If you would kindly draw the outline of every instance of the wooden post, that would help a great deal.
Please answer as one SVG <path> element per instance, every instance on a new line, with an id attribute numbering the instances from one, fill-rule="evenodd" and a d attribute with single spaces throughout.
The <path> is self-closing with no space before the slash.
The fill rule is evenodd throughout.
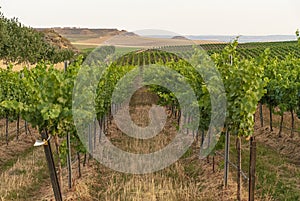
<path id="1" fill-rule="evenodd" d="M 53 158 L 50 142 L 48 142 L 47 145 L 44 145 L 44 151 L 46 156 L 48 167 L 49 169 L 52 186 L 54 193 L 56 201 L 62 201 L 61 189 L 60 188 L 58 180 L 57 175 Z M 45 131 L 41 133 L 41 135 L 43 140 L 47 140 L 48 139 L 48 135 L 46 131 Z"/>
<path id="2" fill-rule="evenodd" d="M 273 131 L 273 128 L 272 123 L 273 125 L 272 116 L 272 106 L 270 103 L 269 108 L 269 110 L 270 114 L 269 112 L 270 118 L 270 130 Z"/>
<path id="3" fill-rule="evenodd" d="M 67 158 L 68 174 L 68 186 L 70 190 L 72 187 L 72 171 L 71 156 L 71 149 L 70 138 L 70 134 L 68 131 L 67 136 Z"/>
<path id="4" fill-rule="evenodd" d="M 68 61 L 65 61 L 64 64 L 64 71 L 65 73 L 68 67 Z"/>
<path id="5" fill-rule="evenodd" d="M 88 126 L 88 140 L 89 146 L 88 144 L 89 148 L 89 151 L 88 149 L 89 155 L 89 159 L 91 159 L 92 158 L 93 150 L 92 137 L 91 132 L 92 134 L 91 122 Z"/>
<path id="6" fill-rule="evenodd" d="M 241 191 L 242 183 L 241 178 L 242 180 L 241 175 L 241 138 L 239 137 L 237 137 L 237 200 L 240 201 L 241 201 Z"/>
<path id="7" fill-rule="evenodd" d="M 16 124 L 17 128 L 17 131 L 16 136 L 17 140 L 19 140 L 20 128 L 20 114 L 18 114 L 17 121 L 17 126 Z"/>
<path id="8" fill-rule="evenodd" d="M 283 122 L 284 115 L 282 112 L 280 120 L 280 127 L 278 135 L 279 138 L 283 137 L 282 136 Z"/>
<path id="9" fill-rule="evenodd" d="M 290 113 L 291 111 L 291 115 L 292 121 L 291 119 L 292 123 L 291 128 L 291 133 L 290 137 L 293 138 L 294 136 L 294 131 L 295 123 L 294 112 L 291 108 Z"/>
<path id="10" fill-rule="evenodd" d="M 84 156 L 83 167 L 87 166 L 86 165 L 87 159 L 87 154 L 85 152 Z"/>
<path id="11" fill-rule="evenodd" d="M 256 142 L 254 137 L 251 137 L 250 140 L 250 159 L 249 176 L 249 201 L 254 201 L 255 199 L 255 187 L 256 169 Z"/>
<path id="12" fill-rule="evenodd" d="M 229 166 L 229 156 L 230 144 L 229 146 L 230 142 L 230 136 L 229 134 L 228 127 L 226 128 L 225 141 L 225 152 L 224 159 L 225 157 L 224 172 L 224 187 L 227 188 L 228 186 L 228 182 Z"/>
<path id="13" fill-rule="evenodd" d="M 205 133 L 204 129 L 201 129 L 201 147 L 202 147 L 204 143 Z"/>
<path id="14" fill-rule="evenodd" d="M 181 110 L 179 110 L 177 123 L 179 124 L 177 125 L 180 125 L 181 117 Z"/>
<path id="15" fill-rule="evenodd" d="M 78 178 L 82 177 L 81 176 L 81 165 L 80 167 L 81 163 L 80 156 L 80 152 L 77 152 L 78 166 Z"/>

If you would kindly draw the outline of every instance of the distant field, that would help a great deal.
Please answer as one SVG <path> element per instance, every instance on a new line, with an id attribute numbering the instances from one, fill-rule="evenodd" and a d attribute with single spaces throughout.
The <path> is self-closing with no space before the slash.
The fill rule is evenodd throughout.
<path id="1" fill-rule="evenodd" d="M 90 52 L 95 48 L 104 44 L 116 46 L 118 51 L 124 52 L 128 52 L 128 47 L 130 51 L 134 51 L 138 49 L 155 49 L 157 48 L 166 51 L 172 51 L 176 46 L 180 46 L 181 52 L 187 55 L 191 54 L 191 45 L 198 45 L 210 55 L 221 52 L 228 43 L 221 42 L 217 41 L 205 40 L 188 40 L 176 38 L 175 39 L 167 38 L 158 38 L 142 37 L 137 35 L 119 34 L 121 35 L 102 34 L 101 36 L 96 34 L 86 33 L 81 35 L 80 33 L 74 34 L 65 35 L 70 41 L 71 39 L 73 45 L 80 50 L 86 53 Z M 286 41 L 282 42 L 260 42 L 240 43 L 237 48 L 239 55 L 245 58 L 251 58 L 256 57 L 263 53 L 266 48 L 271 48 L 271 57 L 276 57 L 280 59 L 284 58 L 291 53 L 295 55 L 300 58 L 300 53 L 299 48 L 296 41 Z"/>
<path id="2" fill-rule="evenodd" d="M 80 44 L 72 43 L 74 47 L 78 49 L 79 50 L 83 50 L 92 48 L 93 49 L 97 47 L 98 47 L 98 45 L 88 44 Z"/>
<path id="3" fill-rule="evenodd" d="M 270 56 L 274 58 L 276 57 L 280 59 L 284 59 L 288 54 L 295 54 L 299 59 L 300 57 L 300 50 L 298 44 L 297 46 L 297 41 L 285 41 L 283 42 L 263 42 L 243 43 L 239 44 L 237 48 L 238 54 L 243 57 L 247 58 L 256 57 L 263 53 L 264 52 L 266 48 L 270 48 L 271 52 Z M 212 54 L 216 52 L 220 52 L 225 46 L 224 44 L 211 44 L 209 45 L 201 45 L 201 46 L 204 50 L 208 51 L 208 54 Z"/>
<path id="4" fill-rule="evenodd" d="M 296 41 L 287 41 L 285 42 L 264 42 L 242 43 L 237 46 L 237 51 L 239 55 L 245 58 L 253 58 L 257 57 L 264 52 L 266 48 L 270 48 L 271 52 L 270 57 L 283 59 L 289 54 L 295 54 L 300 59 L 300 50 L 298 45 Z M 187 57 L 191 56 L 192 52 L 191 45 L 180 45 L 180 43 L 177 45 L 169 45 L 171 46 L 166 45 L 164 46 L 159 43 L 156 43 L 157 46 L 149 46 L 149 49 L 153 48 L 157 48 L 168 52 L 173 52 L 180 47 L 180 51 L 183 57 Z M 227 44 L 225 43 L 210 43 L 206 44 L 205 43 L 197 45 L 206 51 L 209 56 L 215 53 L 220 53 L 224 49 Z M 119 46 L 116 50 L 120 53 L 135 51 L 139 49 L 147 49 L 147 46 L 134 47 L 130 46 L 126 47 L 124 42 L 124 46 Z M 97 46 L 81 46 L 83 52 L 88 53 L 92 51 Z M 163 42 L 168 42 L 173 39 L 170 39 Z M 155 42 L 152 42 L 151 45 L 155 45 Z M 180 42 L 183 43 L 185 42 Z"/>
<path id="5" fill-rule="evenodd" d="M 119 35 L 117 36 L 107 36 L 95 38 L 91 38 L 82 40 L 74 41 L 71 40 L 73 45 L 79 49 L 81 50 L 83 49 L 95 47 L 100 46 L 106 44 L 112 45 L 120 47 L 134 47 L 149 48 L 167 46 L 174 46 L 192 45 L 213 44 L 225 44 L 222 42 L 214 41 L 188 40 L 180 39 L 158 38 L 152 38 L 136 36 Z"/>

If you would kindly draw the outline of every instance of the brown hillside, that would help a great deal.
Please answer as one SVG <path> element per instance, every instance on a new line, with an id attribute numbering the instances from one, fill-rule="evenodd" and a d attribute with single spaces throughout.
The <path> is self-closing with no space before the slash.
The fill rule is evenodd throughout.
<path id="1" fill-rule="evenodd" d="M 98 29 L 80 28 L 53 28 L 56 32 L 62 35 L 87 35 L 94 34 L 100 36 L 114 35 L 118 35 L 118 34 L 126 32 L 127 31 L 123 31 L 125 30 L 120 31 L 117 29 Z"/>
<path id="2" fill-rule="evenodd" d="M 70 41 L 58 33 L 53 29 L 38 29 L 38 31 L 40 31 L 45 34 L 44 38 L 46 41 L 52 45 L 57 47 L 61 49 L 69 49 L 75 51 L 77 51 L 77 49 L 72 45 Z"/>
<path id="3" fill-rule="evenodd" d="M 55 31 L 72 42 L 76 42 L 76 41 L 85 39 L 96 38 L 111 36 L 114 36 L 125 33 L 127 32 L 124 30 L 119 31 L 118 29 L 98 29 L 80 28 L 53 28 Z"/>

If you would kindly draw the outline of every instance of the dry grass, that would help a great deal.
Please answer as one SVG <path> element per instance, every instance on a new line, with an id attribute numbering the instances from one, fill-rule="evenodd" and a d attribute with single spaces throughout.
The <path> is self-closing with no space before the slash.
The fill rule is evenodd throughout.
<path id="1" fill-rule="evenodd" d="M 111 45 L 127 47 L 149 47 L 170 46 L 187 45 L 191 45 L 198 44 L 196 45 L 211 44 L 218 44 L 223 43 L 218 41 L 200 40 L 185 40 L 179 39 L 157 38 L 151 38 L 138 36 L 118 35 L 116 36 L 108 36 L 96 38 L 92 38 L 74 42 L 71 44 L 76 45 L 98 45 L 96 46 L 102 45 L 106 43 Z"/>
<path id="2" fill-rule="evenodd" d="M 67 174 L 66 169 L 63 169 L 63 194 L 64 200 L 80 200 L 131 201 L 135 201 L 139 200 L 144 201 L 175 201 L 220 200 L 224 201 L 235 200 L 236 196 L 236 182 L 234 181 L 235 175 L 230 174 L 229 187 L 226 189 L 223 188 L 223 158 L 218 156 L 215 158 L 216 168 L 216 172 L 212 171 L 212 161 L 200 160 L 196 157 L 199 149 L 199 142 L 195 142 L 190 150 L 179 160 L 176 163 L 165 169 L 154 173 L 143 175 L 131 175 L 114 171 L 92 160 L 89 163 L 86 167 L 82 168 L 82 178 L 78 179 L 77 170 L 77 162 L 73 164 L 73 181 L 74 187 L 68 190 L 67 183 Z M 38 148 L 28 155 L 17 160 L 15 164 L 0 174 L 0 200 L 38 200 L 54 200 L 53 194 L 49 180 L 43 181 L 34 193 L 34 197 L 22 197 L 22 193 L 29 187 L 34 185 L 39 180 L 37 175 L 39 171 L 45 168 L 44 152 Z M 117 127 L 113 121 L 108 130 L 108 136 L 115 145 L 127 151 L 138 153 L 148 153 L 160 149 L 170 142 L 175 135 L 176 129 L 175 127 L 176 123 L 174 118 L 168 118 L 167 123 L 163 131 L 151 140 L 139 140 L 131 138 L 121 132 Z M 274 127 L 274 132 L 270 132 L 267 125 L 263 128 L 259 128 L 259 124 L 258 115 L 256 115 L 256 132 L 257 140 L 266 144 L 286 156 L 299 162 L 299 155 L 300 151 L 297 145 L 300 142 L 299 135 L 296 134 L 294 139 L 289 139 L 289 131 L 284 131 L 282 138 L 276 138 L 278 129 Z M 151 103 L 156 103 L 157 99 L 151 95 L 146 95 L 147 91 L 142 90 L 132 99 L 132 103 L 130 109 L 132 118 L 139 126 L 146 126 L 149 122 L 148 114 Z M 0 146 L 0 160 L 16 157 L 17 154 L 27 149 L 29 145 L 32 146 L 28 136 L 21 136 L 22 141 L 11 141 L 8 147 L 6 145 Z M 295 188 L 300 188 L 297 178 L 282 177 L 288 174 L 298 174 L 298 167 L 288 163 L 284 163 L 280 165 L 268 167 L 264 164 L 264 168 L 269 168 L 277 173 L 276 177 L 273 181 L 284 181 L 296 184 Z M 277 200 L 274 197 L 274 186 L 264 182 L 261 178 L 256 184 L 265 186 L 265 193 L 263 199 L 258 198 L 255 200 Z M 243 187 L 242 194 L 243 200 L 247 200 L 247 189 Z M 287 127 L 290 123 L 289 114 L 287 113 L 285 118 Z M 265 120 L 268 121 L 268 110 L 264 107 Z M 271 157 L 268 154 L 265 159 L 266 162 Z M 28 140 L 26 145 L 22 146 L 22 142 Z M 278 155 L 274 154 L 274 159 L 269 160 L 276 160 Z M 260 154 L 258 159 L 264 161 L 264 160 Z M 275 121 L 279 121 L 279 117 L 274 117 Z M 143 97 L 144 101 L 138 102 L 142 99 L 138 97 Z M 299 121 L 297 118 L 297 126 L 299 126 Z"/>
<path id="3" fill-rule="evenodd" d="M 33 64 L 29 64 L 31 65 L 25 64 L 14 64 L 13 66 L 13 70 L 16 71 L 21 71 L 25 66 L 30 69 L 31 68 L 33 68 L 37 65 Z M 64 63 L 62 62 L 54 65 L 57 69 L 62 69 L 60 70 L 64 69 Z M 0 61 L 0 68 L 5 69 L 7 68 L 7 65 L 2 61 Z"/>
<path id="4" fill-rule="evenodd" d="M 215 40 L 193 40 L 194 43 L 198 45 L 211 44 L 226 44 L 226 42 L 219 41 Z"/>
<path id="5" fill-rule="evenodd" d="M 223 179 L 222 158 L 217 156 L 215 159 L 216 163 L 215 173 L 212 169 L 212 161 L 199 160 L 197 156 L 199 149 L 199 142 L 195 142 L 192 147 L 179 161 L 164 169 L 154 173 L 142 175 L 135 175 L 117 172 L 106 167 L 92 159 L 86 167 L 82 168 L 83 174 L 82 178 L 77 179 L 77 163 L 73 164 L 73 170 L 75 187 L 69 190 L 67 188 L 67 177 L 64 175 L 64 186 L 63 190 L 64 200 L 77 200 L 126 201 L 188 201 L 207 200 L 228 201 L 235 200 L 236 196 L 236 184 L 233 180 L 229 180 L 229 185 L 227 189 L 223 189 Z M 172 140 L 176 132 L 176 124 L 174 118 L 168 118 L 165 128 L 162 132 L 151 140 L 138 140 L 127 136 L 119 130 L 113 121 L 109 127 L 107 136 L 115 145 L 130 152 L 141 153 L 147 153 L 160 149 Z M 132 119 L 141 126 L 146 126 L 148 123 L 148 112 L 150 107 L 150 103 L 156 103 L 157 98 L 147 94 L 148 92 L 143 89 L 136 94 L 137 98 L 133 97 L 130 108 Z M 54 200 L 53 193 L 49 184 L 47 184 L 41 189 L 49 189 L 45 192 L 43 191 L 43 197 L 35 197 L 35 200 Z M 247 196 L 246 189 L 243 189 L 243 200 L 246 200 Z M 142 96 L 143 98 L 143 105 L 139 102 Z"/>
<path id="6" fill-rule="evenodd" d="M 22 129 L 22 131 L 19 137 L 19 140 L 16 139 L 16 135 L 10 134 L 10 138 L 9 143 L 10 144 L 6 145 L 6 141 L 4 137 L 1 138 L 0 147 L 0 172 L 2 169 L 6 169 L 6 166 L 10 166 L 11 163 L 15 161 L 18 156 L 25 152 L 30 148 L 33 146 L 34 142 L 38 135 L 39 134 L 35 131 L 31 129 L 32 133 L 32 135 L 26 135 L 24 129 Z"/>
<path id="7" fill-rule="evenodd" d="M 92 184 L 95 188 L 94 193 L 97 199 L 94 200 L 121 201 L 126 200 L 145 201 L 162 201 L 166 200 L 175 201 L 181 201 L 220 200 L 224 201 L 235 200 L 236 196 L 236 184 L 233 180 L 229 179 L 229 185 L 227 189 L 223 189 L 223 171 L 217 166 L 216 170 L 213 174 L 212 168 L 212 164 L 204 160 L 199 161 L 195 155 L 180 160 L 164 170 L 155 173 L 144 175 L 133 175 L 118 173 L 100 165 L 98 172 L 99 176 L 98 181 Z M 242 194 L 243 200 L 247 200 L 247 191 L 244 189 Z M 216 164 L 220 164 L 222 159 L 217 157 L 216 160 Z"/>
<path id="8" fill-rule="evenodd" d="M 10 168 L 4 172 L 0 173 L 0 198 L 2 201 L 15 199 L 20 200 L 24 200 L 19 197 L 25 189 L 33 184 L 38 181 L 36 174 L 45 166 L 44 153 L 39 149 L 35 149 L 32 153 L 27 156 L 23 158 L 19 158 L 15 164 Z"/>
<path id="9" fill-rule="evenodd" d="M 95 161 L 90 161 L 88 165 L 84 167 L 81 168 L 81 172 L 82 176 L 81 178 L 78 178 L 78 173 L 77 168 L 78 164 L 77 162 L 73 164 L 72 168 L 73 176 L 72 183 L 73 187 L 69 190 L 68 185 L 67 169 L 65 167 L 63 170 L 63 185 L 61 186 L 62 192 L 63 200 L 69 200 L 67 201 L 75 200 L 96 200 L 94 199 L 93 199 L 93 195 L 91 193 L 90 186 L 95 180 L 95 176 L 97 173 L 96 169 L 97 165 Z M 32 200 L 36 200 L 51 201 L 55 200 L 54 197 L 51 184 L 50 181 L 46 181 L 48 182 L 43 183 L 41 189 L 40 187 L 40 191 L 35 193 L 35 195 L 32 199 Z"/>
<path id="10" fill-rule="evenodd" d="M 103 44 L 103 43 L 113 37 L 111 36 L 104 36 L 102 37 L 92 38 L 78 41 L 74 42 L 71 43 L 74 45 L 94 45 L 99 46 L 97 45 Z"/>
<path id="11" fill-rule="evenodd" d="M 110 179 L 106 190 L 98 197 L 104 200 L 145 200 L 149 201 L 158 200 L 200 200 L 200 193 L 199 195 L 201 185 L 189 180 L 185 181 L 179 178 L 184 176 L 184 169 L 179 163 L 175 164 L 177 169 L 174 169 L 180 177 L 176 179 L 169 177 L 163 174 L 153 174 L 142 176 L 131 176 L 128 180 L 124 180 L 121 175 L 112 175 L 112 179 Z M 174 173 L 173 171 L 168 173 Z"/>
<path id="12" fill-rule="evenodd" d="M 300 133 L 295 132 L 293 138 L 290 137 L 290 130 L 285 128 L 291 128 L 291 117 L 290 113 L 285 112 L 283 126 L 285 127 L 282 132 L 282 137 L 278 137 L 279 129 L 280 116 L 273 114 L 273 131 L 270 131 L 269 123 L 270 121 L 268 108 L 265 106 L 263 106 L 264 128 L 260 126 L 259 112 L 256 113 L 255 135 L 258 141 L 262 142 L 266 145 L 276 150 L 280 154 L 292 160 L 296 164 L 300 165 Z M 295 116 L 295 130 L 300 131 L 300 120 Z"/>

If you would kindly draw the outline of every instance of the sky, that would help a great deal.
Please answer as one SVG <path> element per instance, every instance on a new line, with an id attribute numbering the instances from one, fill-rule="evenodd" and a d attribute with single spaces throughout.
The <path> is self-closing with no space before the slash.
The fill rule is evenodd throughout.
<path id="1" fill-rule="evenodd" d="M 71 27 L 94 28 L 116 28 L 120 30 L 134 31 L 145 29 L 159 29 L 173 32 L 184 35 L 294 35 L 296 30 L 300 27 L 300 0 L 196 0 L 91 0 L 0 0 L 1 12 L 7 17 L 17 17 L 23 24 L 33 27 Z"/>

